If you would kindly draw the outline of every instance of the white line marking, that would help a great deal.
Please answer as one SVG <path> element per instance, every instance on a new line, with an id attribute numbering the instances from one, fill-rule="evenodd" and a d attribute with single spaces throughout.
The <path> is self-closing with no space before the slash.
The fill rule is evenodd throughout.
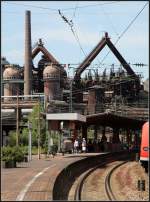
<path id="1" fill-rule="evenodd" d="M 17 195 L 16 201 L 23 201 L 24 198 L 26 193 L 31 185 L 33 184 L 35 180 L 47 170 L 50 168 L 54 167 L 56 164 L 53 164 L 52 166 L 45 168 L 40 172 L 32 178 L 33 179 L 29 181 L 26 185 L 24 189 L 22 189 L 18 196 Z"/>

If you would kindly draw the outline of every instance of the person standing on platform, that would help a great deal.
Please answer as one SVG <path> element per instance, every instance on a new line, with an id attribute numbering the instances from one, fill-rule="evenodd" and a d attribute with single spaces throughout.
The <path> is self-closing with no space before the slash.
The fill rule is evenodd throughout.
<path id="1" fill-rule="evenodd" d="M 82 143 L 82 152 L 84 152 L 85 154 L 86 150 L 86 142 L 85 138 L 83 138 Z"/>
<path id="2" fill-rule="evenodd" d="M 74 153 L 76 153 L 77 155 L 79 148 L 79 143 L 77 139 L 75 139 L 74 144 Z"/>
<path id="3" fill-rule="evenodd" d="M 79 135 L 78 143 L 79 141 L 79 151 L 77 152 L 81 153 L 82 151 L 82 139 Z"/>

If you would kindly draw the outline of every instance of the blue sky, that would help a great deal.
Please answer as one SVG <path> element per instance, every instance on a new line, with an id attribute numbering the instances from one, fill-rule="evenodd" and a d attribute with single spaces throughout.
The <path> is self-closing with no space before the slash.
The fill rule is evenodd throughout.
<path id="1" fill-rule="evenodd" d="M 73 28 L 77 34 L 81 45 L 85 53 L 88 54 L 101 39 L 105 31 L 107 31 L 113 43 L 115 43 L 119 36 L 127 27 L 137 14 L 148 1 L 77 1 L 35 1 L 10 1 L 12 2 L 6 1 L 2 2 L 1 17 L 2 17 L 1 21 L 2 35 L 1 39 L 2 45 L 2 56 L 5 56 L 10 63 L 18 64 L 22 66 L 24 63 L 24 26 L 25 10 L 31 10 L 32 36 L 32 45 L 40 38 L 42 38 L 45 46 L 61 64 L 76 64 L 80 63 L 84 60 L 85 56 L 79 46 L 68 24 L 64 22 L 58 12 L 58 8 L 66 18 L 73 21 Z M 149 6 L 147 5 L 138 17 L 121 38 L 116 45 L 116 47 L 128 63 L 129 61 L 131 64 L 138 63 L 143 63 L 148 65 L 149 43 L 149 23 L 148 19 L 149 13 Z M 104 65 L 99 68 L 100 73 L 105 67 L 109 69 L 111 64 L 121 65 L 111 52 L 103 61 Z M 140 72 L 144 77 L 144 81 L 148 76 L 149 66 L 140 67 L 132 66 L 133 70 L 136 72 Z M 109 48 L 105 47 L 92 63 L 95 64 L 99 64 L 102 60 L 109 50 Z M 40 57 L 40 55 L 35 58 L 34 63 L 36 64 Z"/>

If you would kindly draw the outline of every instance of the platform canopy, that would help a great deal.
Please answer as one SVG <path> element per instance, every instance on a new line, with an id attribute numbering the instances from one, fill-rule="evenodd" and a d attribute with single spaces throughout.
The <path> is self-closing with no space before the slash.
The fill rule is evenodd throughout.
<path id="1" fill-rule="evenodd" d="M 78 113 L 51 113 L 49 114 L 50 113 L 46 114 L 46 119 L 49 120 L 56 120 L 65 121 L 63 120 L 70 121 L 75 121 L 86 122 L 86 116 L 82 115 Z"/>
<path id="2" fill-rule="evenodd" d="M 142 128 L 142 125 L 147 121 L 143 120 L 139 120 L 130 118 L 123 116 L 116 115 L 111 113 L 100 113 L 98 114 L 88 115 L 86 118 L 87 125 L 97 125 L 108 126 L 114 128 L 114 127 L 117 128 L 124 128 L 133 129 L 137 130 Z"/>

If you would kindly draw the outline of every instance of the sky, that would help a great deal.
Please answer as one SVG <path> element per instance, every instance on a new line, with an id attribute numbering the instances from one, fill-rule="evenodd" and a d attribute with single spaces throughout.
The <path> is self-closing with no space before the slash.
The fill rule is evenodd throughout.
<path id="1" fill-rule="evenodd" d="M 18 64 L 22 66 L 24 65 L 24 44 L 25 10 L 31 10 L 31 18 L 32 46 L 40 38 L 42 38 L 44 45 L 53 56 L 62 64 L 71 64 L 72 70 L 67 69 L 69 75 L 73 75 L 73 69 L 77 67 L 92 50 L 102 38 L 104 36 L 104 32 L 107 32 L 114 44 L 121 34 L 125 31 L 115 46 L 127 62 L 130 63 L 133 70 L 139 73 L 143 76 L 143 80 L 147 79 L 149 74 L 149 28 L 149 7 L 148 3 L 139 15 L 138 14 L 148 1 L 3 1 L 1 4 L 1 55 L 5 57 L 12 64 Z M 111 51 L 108 55 L 106 55 L 110 49 L 106 46 L 98 55 L 91 64 L 91 68 L 95 65 L 100 73 L 106 68 L 108 72 L 112 64 L 115 64 L 117 68 L 121 65 Z M 59 9 L 61 13 L 70 23 L 71 19 L 73 23 L 74 36 L 68 23 L 66 23 L 60 15 L 58 11 Z M 36 66 L 41 56 L 41 55 L 40 53 L 33 61 Z M 137 63 L 143 63 L 147 65 L 142 67 L 133 65 L 131 65 Z M 137 17 L 133 22 L 133 20 L 137 15 Z"/>

